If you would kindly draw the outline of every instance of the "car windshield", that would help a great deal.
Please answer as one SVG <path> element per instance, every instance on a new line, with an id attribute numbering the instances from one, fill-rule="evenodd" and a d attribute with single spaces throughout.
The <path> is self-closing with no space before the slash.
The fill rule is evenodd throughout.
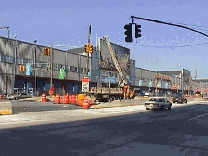
<path id="1" fill-rule="evenodd" d="M 162 99 L 152 98 L 148 101 L 153 101 L 162 102 Z"/>

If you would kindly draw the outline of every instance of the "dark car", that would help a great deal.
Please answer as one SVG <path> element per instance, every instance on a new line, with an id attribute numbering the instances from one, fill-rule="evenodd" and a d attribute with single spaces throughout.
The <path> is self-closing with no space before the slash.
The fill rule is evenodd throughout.
<path id="1" fill-rule="evenodd" d="M 173 97 L 172 102 L 175 103 L 175 102 L 180 103 L 185 103 L 183 102 L 187 103 L 187 99 L 182 95 L 175 95 L 177 96 Z"/>

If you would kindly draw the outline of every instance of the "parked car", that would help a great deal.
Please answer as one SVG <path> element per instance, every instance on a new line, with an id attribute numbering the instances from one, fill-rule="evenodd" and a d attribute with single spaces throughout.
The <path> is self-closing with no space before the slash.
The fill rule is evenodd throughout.
<path id="1" fill-rule="evenodd" d="M 19 99 L 30 98 L 32 96 L 30 94 L 26 93 L 19 93 L 18 96 L 19 94 Z"/>
<path id="2" fill-rule="evenodd" d="M 163 97 L 153 97 L 148 100 L 150 101 L 146 101 L 145 104 L 146 110 L 153 109 L 158 109 L 162 110 L 168 108 L 166 109 L 171 110 L 172 103 L 165 98 Z"/>
<path id="3" fill-rule="evenodd" d="M 6 98 L 9 100 L 18 100 L 19 99 L 19 95 L 17 94 L 8 94 Z"/>
<path id="4" fill-rule="evenodd" d="M 175 102 L 180 103 L 185 103 L 183 102 L 187 103 L 187 99 L 182 95 L 177 95 L 173 97 L 172 102 L 175 103 Z"/>

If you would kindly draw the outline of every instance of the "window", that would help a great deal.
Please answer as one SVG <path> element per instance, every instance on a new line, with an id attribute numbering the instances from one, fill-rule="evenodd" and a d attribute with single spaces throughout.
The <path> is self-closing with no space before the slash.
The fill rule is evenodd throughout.
<path id="1" fill-rule="evenodd" d="M 75 71 L 75 67 L 74 66 L 70 66 L 70 71 L 74 72 Z"/>
<path id="2" fill-rule="evenodd" d="M 23 64 L 25 64 L 29 63 L 29 59 L 23 58 Z"/>
<path id="3" fill-rule="evenodd" d="M 81 68 L 81 72 L 84 73 L 86 72 L 86 68 Z"/>
<path id="4" fill-rule="evenodd" d="M 75 72 L 79 72 L 79 68 L 77 67 L 75 67 Z"/>
<path id="5" fill-rule="evenodd" d="M 70 68 L 70 66 L 67 66 L 67 70 L 70 71 L 71 71 Z"/>
<path id="6" fill-rule="evenodd" d="M 53 68 L 58 69 L 58 64 L 53 64 Z"/>
<path id="7" fill-rule="evenodd" d="M 17 64 L 23 64 L 23 58 L 17 58 Z"/>
<path id="8" fill-rule="evenodd" d="M 10 63 L 14 63 L 14 57 L 6 56 L 6 62 Z"/>
<path id="9" fill-rule="evenodd" d="M 41 62 L 41 68 L 43 68 L 47 67 L 47 64 L 44 64 L 47 62 Z M 42 63 L 43 63 L 43 64 L 42 65 Z"/>

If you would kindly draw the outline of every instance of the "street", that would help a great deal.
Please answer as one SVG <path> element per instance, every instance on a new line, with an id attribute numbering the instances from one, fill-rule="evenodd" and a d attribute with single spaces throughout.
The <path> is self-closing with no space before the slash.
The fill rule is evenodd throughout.
<path id="1" fill-rule="evenodd" d="M 76 105 L 70 105 L 66 104 L 68 105 L 58 104 L 54 104 L 54 102 L 44 102 L 46 103 L 41 102 L 33 101 L 35 102 L 21 101 L 10 100 L 12 104 L 12 109 L 14 114 L 16 114 L 22 112 L 36 112 L 45 111 L 62 110 L 69 110 L 78 109 L 82 109 L 82 108 Z"/>
<path id="2" fill-rule="evenodd" d="M 58 123 L 24 127 L 22 128 L 2 129 L 0 132 L 2 146 L 1 151 L 1 156 L 20 155 L 71 155 L 90 155 L 104 156 L 125 155 L 138 156 L 136 155 L 149 156 L 151 155 L 168 156 L 184 155 L 189 156 L 204 156 L 208 155 L 208 138 L 207 134 L 208 126 L 208 105 L 204 104 L 201 105 L 199 104 L 192 104 L 185 107 L 176 107 L 171 110 L 157 111 L 149 111 L 143 110 L 133 114 L 102 118 L 91 119 L 87 120 Z M 87 115 L 94 110 L 89 110 L 81 112 Z M 93 114 L 99 117 L 101 111 Z M 72 111 L 82 111 L 80 110 L 69 110 Z M 118 107 L 116 111 L 120 111 Z M 104 111 L 107 109 L 99 109 Z"/>

